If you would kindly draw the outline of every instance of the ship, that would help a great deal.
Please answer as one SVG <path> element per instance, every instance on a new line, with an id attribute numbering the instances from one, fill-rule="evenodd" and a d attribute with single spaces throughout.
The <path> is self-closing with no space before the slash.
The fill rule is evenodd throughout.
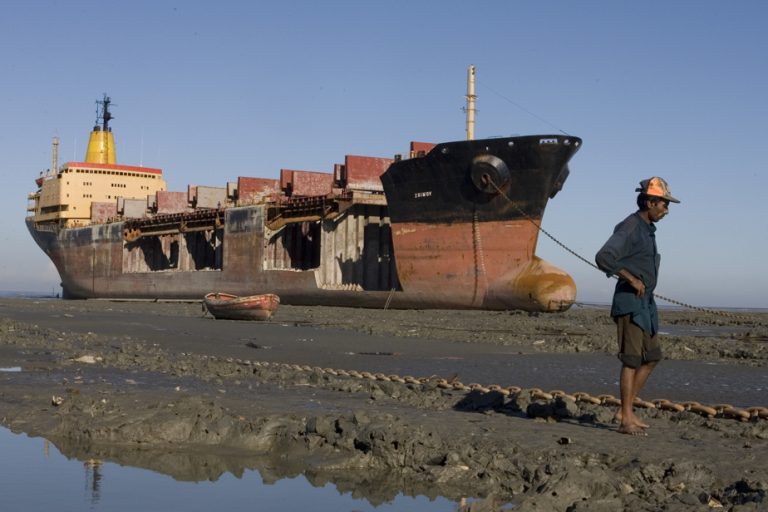
<path id="1" fill-rule="evenodd" d="M 161 168 L 117 164 L 109 96 L 97 101 L 97 116 L 83 161 L 57 164 L 57 139 L 53 146 L 53 166 L 36 178 L 37 189 L 28 195 L 26 226 L 37 244 L 53 262 L 60 276 L 64 299 L 109 298 L 113 299 L 198 300 L 212 291 L 244 296 L 268 293 L 278 295 L 282 304 L 415 309 L 475 309 L 547 312 L 564 311 L 576 301 L 576 284 L 570 275 L 535 255 L 540 227 L 547 202 L 560 191 L 569 174 L 569 161 L 581 146 L 581 139 L 568 135 L 533 135 L 475 139 L 469 120 L 466 140 L 439 143 L 411 142 L 407 153 L 383 157 L 347 155 L 328 172 L 283 168 L 275 178 L 240 176 L 219 186 L 189 185 L 186 191 L 168 191 Z M 474 71 L 471 67 L 467 112 L 474 113 Z"/>

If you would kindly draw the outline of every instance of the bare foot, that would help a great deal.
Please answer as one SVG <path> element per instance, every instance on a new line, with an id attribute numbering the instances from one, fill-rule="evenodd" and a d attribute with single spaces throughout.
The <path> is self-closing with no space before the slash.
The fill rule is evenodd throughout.
<path id="1" fill-rule="evenodd" d="M 641 426 L 631 424 L 627 425 L 621 424 L 617 430 L 619 433 L 628 435 L 637 436 L 647 436 L 647 434 Z"/>
<path id="2" fill-rule="evenodd" d="M 648 428 L 651 426 L 641 421 L 634 413 L 628 422 L 628 423 L 644 429 Z M 622 424 L 623 415 L 620 410 L 614 414 L 613 422 L 617 424 Z"/>

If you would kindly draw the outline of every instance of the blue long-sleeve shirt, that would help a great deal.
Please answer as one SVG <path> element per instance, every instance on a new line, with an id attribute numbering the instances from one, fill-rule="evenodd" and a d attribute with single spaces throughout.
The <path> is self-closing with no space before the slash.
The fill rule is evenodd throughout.
<path id="1" fill-rule="evenodd" d="M 653 295 L 657 282 L 660 259 L 656 246 L 655 237 L 656 226 L 652 223 L 646 223 L 637 211 L 626 218 L 616 226 L 612 235 L 596 255 L 595 259 L 599 268 L 609 276 L 614 275 L 623 268 L 641 280 L 645 286 L 645 295 L 637 298 L 636 290 L 625 280 L 619 279 L 615 288 L 610 315 L 615 317 L 630 314 L 633 322 L 652 335 L 658 331 L 658 315 Z"/>

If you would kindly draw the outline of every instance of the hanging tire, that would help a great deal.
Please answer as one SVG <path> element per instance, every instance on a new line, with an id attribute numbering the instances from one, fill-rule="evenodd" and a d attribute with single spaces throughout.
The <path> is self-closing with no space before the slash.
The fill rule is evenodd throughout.
<path id="1" fill-rule="evenodd" d="M 479 191 L 490 194 L 498 194 L 497 187 L 501 188 L 509 182 L 510 178 L 510 172 L 504 161 L 497 157 L 492 155 L 479 155 L 472 160 L 470 171 L 470 176 L 473 184 Z"/>

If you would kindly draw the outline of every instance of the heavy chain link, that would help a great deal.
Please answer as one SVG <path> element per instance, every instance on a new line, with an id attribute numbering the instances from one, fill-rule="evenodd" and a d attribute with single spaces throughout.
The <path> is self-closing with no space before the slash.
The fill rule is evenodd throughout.
<path id="1" fill-rule="evenodd" d="M 318 374 L 374 381 L 390 382 L 408 385 L 432 385 L 442 389 L 462 392 L 490 393 L 494 392 L 506 396 L 527 396 L 534 400 L 548 401 L 565 400 L 609 407 L 615 407 L 621 404 L 621 400 L 609 394 L 594 396 L 584 392 L 569 393 L 562 390 L 543 391 L 539 388 L 526 389 L 518 386 L 483 385 L 478 383 L 465 384 L 455 378 L 447 379 L 434 376 L 426 377 L 401 376 L 394 374 L 373 373 L 364 371 L 337 369 L 298 364 L 248 360 L 207 356 L 207 360 L 225 362 L 254 368 L 253 373 L 257 372 L 256 368 L 279 369 L 295 372 L 309 372 Z M 678 403 L 665 399 L 644 400 L 636 397 L 633 405 L 640 408 L 664 410 L 675 412 L 691 412 L 710 418 L 728 418 L 745 422 L 750 421 L 768 420 L 768 407 L 757 406 L 741 408 L 726 404 L 705 405 L 694 401 Z M 181 356 L 192 356 L 192 354 L 181 353 Z"/>

